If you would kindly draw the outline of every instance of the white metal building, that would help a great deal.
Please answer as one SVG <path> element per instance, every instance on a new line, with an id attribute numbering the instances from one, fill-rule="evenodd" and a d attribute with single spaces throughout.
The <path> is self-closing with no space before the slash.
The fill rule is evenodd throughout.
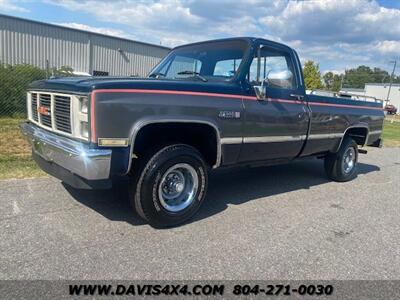
<path id="1" fill-rule="evenodd" d="M 365 84 L 365 94 L 371 96 L 372 96 L 378 99 L 385 100 L 387 99 L 389 91 L 389 83 L 369 83 Z M 391 87 L 389 97 L 389 103 L 395 106 L 399 109 L 400 107 L 400 84 L 392 84 Z"/>
<path id="2" fill-rule="evenodd" d="M 374 97 L 379 100 L 383 100 L 384 105 L 386 105 L 386 99 L 389 99 L 388 103 L 393 105 L 400 109 L 400 84 L 394 82 L 391 86 L 390 93 L 389 92 L 389 83 L 366 83 L 364 89 L 348 89 L 344 88 L 340 91 L 342 92 L 372 97 Z M 389 93 L 389 98 L 388 96 Z"/>
<path id="3" fill-rule="evenodd" d="M 364 96 L 365 94 L 365 90 L 360 88 L 343 88 L 339 91 L 342 93 L 348 93 L 350 94 Z"/>
<path id="4" fill-rule="evenodd" d="M 71 28 L 13 17 L 0 14 L 0 63 L 15 64 L 27 63 L 42 68 L 67 66 L 72 67 L 74 71 L 98 75 L 144 76 L 169 52 L 169 48 L 162 46 L 145 43 Z"/>

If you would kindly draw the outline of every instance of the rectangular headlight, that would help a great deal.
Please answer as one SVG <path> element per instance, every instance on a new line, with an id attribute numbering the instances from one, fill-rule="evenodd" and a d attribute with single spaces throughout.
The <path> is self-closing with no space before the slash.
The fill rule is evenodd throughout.
<path id="1" fill-rule="evenodd" d="M 88 112 L 88 98 L 86 97 L 79 97 L 79 109 L 81 113 L 87 114 Z"/>
<path id="2" fill-rule="evenodd" d="M 90 137 L 89 136 L 89 131 L 88 122 L 85 122 L 81 121 L 80 124 L 80 133 L 81 137 L 86 138 Z"/>

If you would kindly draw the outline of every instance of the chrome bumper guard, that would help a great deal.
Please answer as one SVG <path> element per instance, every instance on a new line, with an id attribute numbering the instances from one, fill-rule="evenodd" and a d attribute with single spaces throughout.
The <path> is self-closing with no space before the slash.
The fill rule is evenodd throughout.
<path id="1" fill-rule="evenodd" d="M 108 179 L 110 175 L 111 157 L 112 151 L 107 149 L 90 149 L 87 144 L 54 134 L 30 123 L 22 123 L 21 128 L 22 132 L 26 135 L 28 140 L 32 147 L 34 153 L 38 155 L 48 162 L 54 163 L 79 176 L 88 180 L 95 180 Z"/>

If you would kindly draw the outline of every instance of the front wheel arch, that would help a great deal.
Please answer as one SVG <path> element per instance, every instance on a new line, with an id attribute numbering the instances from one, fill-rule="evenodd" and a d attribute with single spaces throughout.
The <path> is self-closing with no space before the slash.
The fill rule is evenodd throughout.
<path id="1" fill-rule="evenodd" d="M 162 144 L 173 143 L 181 143 L 190 145 L 197 149 L 204 157 L 206 161 L 211 167 L 216 168 L 220 166 L 222 158 L 220 131 L 215 123 L 207 120 L 171 118 L 172 119 L 159 119 L 139 120 L 133 127 L 131 137 L 131 148 L 128 167 L 126 174 L 130 172 L 134 158 L 142 156 L 150 149 Z M 192 132 L 198 133 L 196 134 L 202 138 L 194 142 Z M 190 134 L 185 135 L 188 131 Z"/>

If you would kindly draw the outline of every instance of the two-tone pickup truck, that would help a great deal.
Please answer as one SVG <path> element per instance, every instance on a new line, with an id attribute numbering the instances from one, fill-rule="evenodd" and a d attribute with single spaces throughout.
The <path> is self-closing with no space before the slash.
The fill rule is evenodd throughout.
<path id="1" fill-rule="evenodd" d="M 380 103 L 306 94 L 300 61 L 294 50 L 282 44 L 258 38 L 233 38 L 191 44 L 175 48 L 154 68 L 147 78 L 65 78 L 34 82 L 27 93 L 28 121 L 21 126 L 32 145 L 34 158 L 43 170 L 76 188 L 109 188 L 113 179 L 126 175 L 131 177 L 131 204 L 140 216 L 156 227 L 174 226 L 187 220 L 198 210 L 206 195 L 209 169 L 235 165 L 270 164 L 285 163 L 298 159 L 314 156 L 324 158 L 327 176 L 336 181 L 349 181 L 357 175 L 358 146 L 380 146 L 384 114 Z"/>

